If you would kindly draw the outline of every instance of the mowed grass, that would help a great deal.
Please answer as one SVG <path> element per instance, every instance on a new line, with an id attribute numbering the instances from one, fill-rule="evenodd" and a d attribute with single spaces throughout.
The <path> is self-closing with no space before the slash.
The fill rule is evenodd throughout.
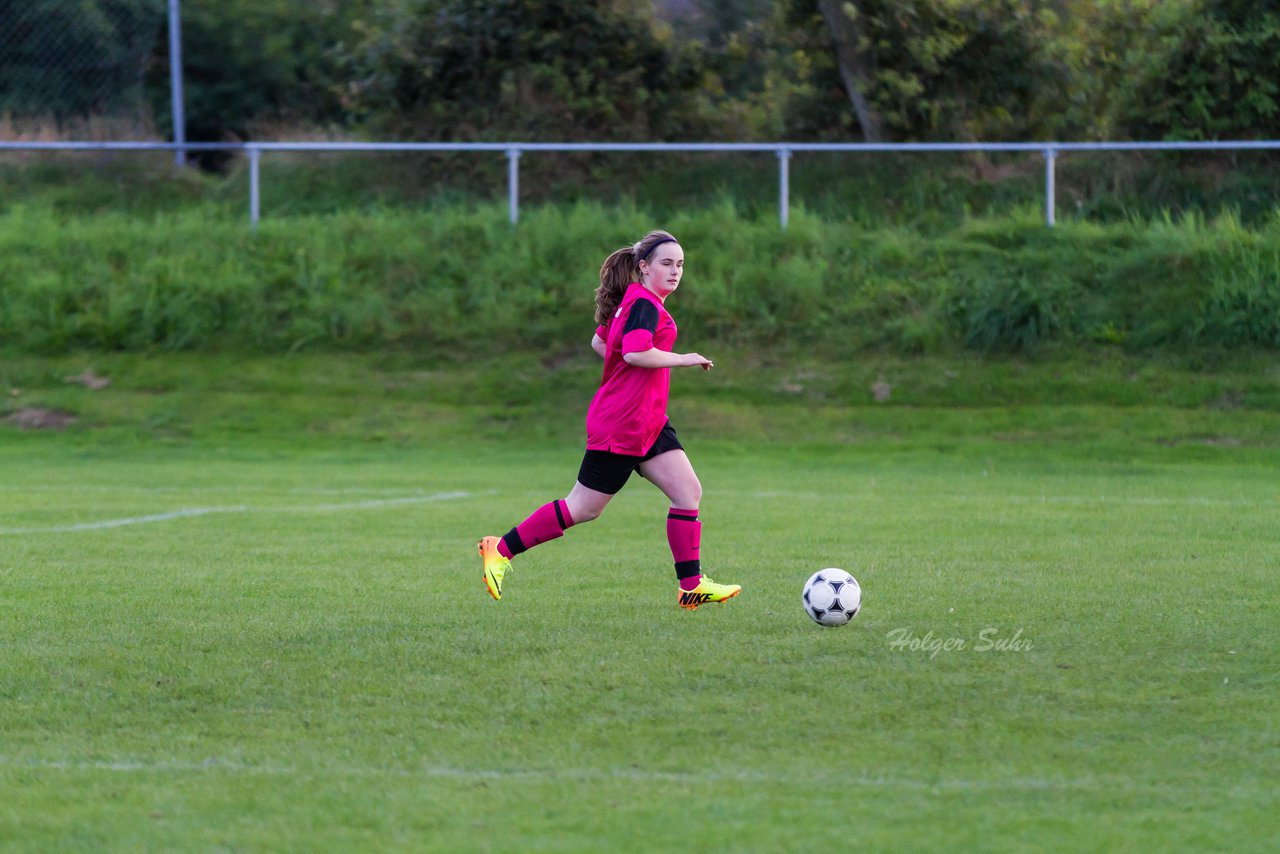
<path id="1" fill-rule="evenodd" d="M 576 433 L 533 441 L 479 437 L 388 446 L 275 436 L 269 441 L 105 441 L 4 432 L 0 447 L 0 846 L 15 850 L 631 850 L 1266 850 L 1278 841 L 1280 647 L 1276 644 L 1278 460 L 1270 413 L 1213 412 L 1212 436 L 1237 426 L 1248 442 L 1151 442 L 1152 427 L 1126 445 L 1122 413 L 1001 410 L 970 436 L 945 409 L 813 415 L 877 425 L 869 438 L 829 443 L 726 439 L 722 423 L 748 410 L 690 411 L 685 439 L 705 486 L 703 562 L 716 578 L 745 586 L 737 600 L 691 613 L 677 610 L 660 493 L 637 477 L 598 520 L 520 558 L 500 604 L 482 591 L 475 539 L 503 531 L 571 485 L 580 454 Z M 799 606 L 803 579 L 829 564 L 851 570 L 864 586 L 864 612 L 842 629 L 817 628 Z M 1091 424 L 1108 435 L 1105 445 L 1081 449 Z M 1131 414 L 1134 425 L 1162 420 L 1150 411 Z"/>

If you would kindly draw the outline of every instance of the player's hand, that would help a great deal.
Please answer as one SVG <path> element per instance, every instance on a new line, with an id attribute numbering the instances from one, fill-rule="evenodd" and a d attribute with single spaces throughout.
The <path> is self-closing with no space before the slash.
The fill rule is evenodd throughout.
<path id="1" fill-rule="evenodd" d="M 710 369 L 715 365 L 712 361 L 696 353 L 690 353 L 684 355 L 684 366 L 690 367 L 699 366 L 705 371 Z"/>

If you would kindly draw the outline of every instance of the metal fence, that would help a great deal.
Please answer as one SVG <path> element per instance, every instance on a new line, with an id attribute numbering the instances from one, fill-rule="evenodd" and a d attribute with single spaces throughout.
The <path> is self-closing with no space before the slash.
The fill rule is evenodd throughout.
<path id="1" fill-rule="evenodd" d="M 129 121 L 140 127 L 150 124 L 150 111 L 144 92 L 144 79 L 167 14 L 166 0 L 136 0 L 120 3 L 75 3 L 57 0 L 0 0 L 0 111 L 2 115 L 59 121 L 75 117 L 108 116 Z"/>
<path id="2" fill-rule="evenodd" d="M 134 151 L 163 150 L 181 153 L 193 151 L 242 151 L 249 161 L 249 222 L 255 228 L 261 215 L 261 163 L 265 152 L 465 152 L 505 154 L 508 165 L 508 204 L 510 221 L 514 226 L 519 220 L 519 162 L 524 153 L 551 152 L 774 152 L 778 161 L 778 207 L 780 227 L 786 228 L 789 217 L 790 195 L 789 164 L 795 154 L 848 153 L 1026 152 L 1040 154 L 1044 160 L 1044 214 L 1047 227 L 1055 225 L 1056 163 L 1058 156 L 1075 152 L 1121 151 L 1233 151 L 1280 150 L 1280 140 L 1204 142 L 982 143 L 549 143 L 518 142 L 501 143 L 319 142 L 173 143 L 150 142 L 0 142 L 0 150 L 49 151 Z"/>

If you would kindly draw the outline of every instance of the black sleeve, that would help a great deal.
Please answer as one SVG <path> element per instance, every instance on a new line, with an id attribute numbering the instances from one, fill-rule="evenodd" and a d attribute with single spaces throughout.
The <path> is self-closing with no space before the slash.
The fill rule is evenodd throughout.
<path id="1" fill-rule="evenodd" d="M 624 328 L 624 335 L 634 330 L 643 329 L 652 333 L 656 332 L 658 323 L 658 310 L 648 299 L 637 299 L 631 306 Z"/>

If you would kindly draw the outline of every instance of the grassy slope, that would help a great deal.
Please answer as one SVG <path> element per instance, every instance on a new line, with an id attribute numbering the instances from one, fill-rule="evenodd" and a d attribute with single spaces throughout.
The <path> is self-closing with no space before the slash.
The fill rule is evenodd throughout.
<path id="1" fill-rule="evenodd" d="M 1197 372 L 1118 359 L 988 364 L 976 359 L 794 365 L 722 353 L 715 373 L 678 375 L 673 409 L 706 485 L 704 548 L 718 575 L 747 587 L 733 604 L 686 615 L 673 607 L 658 495 L 640 483 L 623 492 L 604 519 L 524 558 L 501 605 L 482 595 L 470 552 L 477 533 L 504 529 L 571 480 L 591 362 L 559 364 L 551 380 L 536 361 L 448 368 L 397 357 L 259 359 L 115 356 L 5 359 L 0 386 L 20 389 L 9 405 L 37 403 L 74 409 L 82 423 L 60 436 L 0 429 L 0 529 L 36 528 L 203 508 L 207 515 L 93 531 L 0 534 L 6 653 L 1 660 L 0 836 L 21 848 L 467 849 L 798 850 L 854 844 L 901 848 L 1264 848 L 1277 834 L 1273 708 L 1279 668 L 1266 607 L 1280 595 L 1271 546 L 1278 430 L 1275 372 L 1264 361 Z M 849 567 L 867 589 L 866 610 L 847 630 L 817 630 L 799 610 L 799 583 L 825 563 Z M 891 647 L 892 629 L 965 640 L 969 648 L 936 654 Z M 1030 640 L 1029 651 L 977 651 L 981 631 Z M 115 382 L 99 393 L 61 382 L 90 366 Z M 871 404 L 868 385 L 882 374 L 895 389 L 890 404 Z M 584 591 L 611 590 L 622 577 L 625 595 L 582 601 Z"/>
<path id="2" fill-rule="evenodd" d="M 555 350 L 582 336 L 601 257 L 611 248 L 661 222 L 684 239 L 690 256 L 678 310 L 683 335 L 700 341 L 774 348 L 801 341 L 828 354 L 878 351 L 944 353 L 962 349 L 1035 352 L 1054 346 L 1120 345 L 1130 352 L 1280 348 L 1280 295 L 1275 276 L 1280 256 L 1280 220 L 1249 229 L 1235 219 L 1065 224 L 1050 231 L 1031 212 L 966 221 L 938 235 L 905 228 L 867 227 L 797 212 L 787 230 L 728 205 L 695 209 L 662 220 L 638 208 L 584 204 L 530 208 L 514 230 L 500 207 L 456 205 L 420 210 L 271 219 L 252 233 L 242 220 L 201 208 L 151 218 L 120 214 L 66 217 L 45 208 L 18 208 L 0 217 L 0 337 L 9 348 L 49 354 L 82 348 L 104 351 L 375 351 L 387 349 L 489 357 L 497 353 Z"/>

